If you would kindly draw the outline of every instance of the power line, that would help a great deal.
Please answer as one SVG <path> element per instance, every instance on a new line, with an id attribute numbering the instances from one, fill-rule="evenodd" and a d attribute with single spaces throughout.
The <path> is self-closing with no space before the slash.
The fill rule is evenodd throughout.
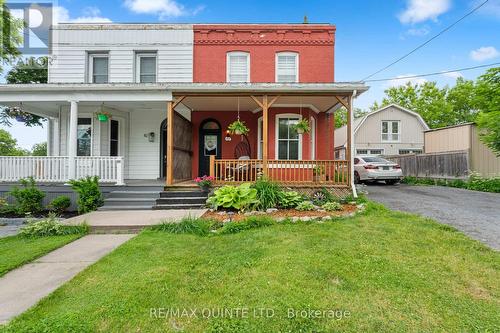
<path id="1" fill-rule="evenodd" d="M 383 71 L 409 56 L 429 43 L 449 30 L 467 17 L 474 13 L 488 2 L 490 0 L 486 0 L 456 21 L 432 37 L 409 52 L 395 60 L 393 62 L 361 80 L 362 81 L 366 81 L 366 80 Z"/>
<path id="2" fill-rule="evenodd" d="M 395 80 L 411 79 L 412 78 L 424 77 L 438 75 L 455 72 L 471 70 L 480 68 L 489 67 L 497 65 L 500 65 L 500 61 L 495 63 L 480 65 L 476 66 L 444 71 L 428 73 L 424 74 L 405 76 L 389 78 L 379 79 L 366 80 L 363 82 L 377 82 Z"/>

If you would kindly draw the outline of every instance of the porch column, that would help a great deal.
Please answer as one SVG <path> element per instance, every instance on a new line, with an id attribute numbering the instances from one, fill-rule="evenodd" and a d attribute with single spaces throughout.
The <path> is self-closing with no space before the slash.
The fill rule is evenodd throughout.
<path id="1" fill-rule="evenodd" d="M 174 110 L 173 101 L 169 101 L 167 104 L 167 136 L 166 140 L 167 144 L 167 155 L 166 178 L 166 185 L 173 185 L 173 163 L 174 151 L 173 134 Z"/>
<path id="2" fill-rule="evenodd" d="M 267 177 L 268 171 L 267 165 L 268 159 L 268 108 L 269 110 L 268 101 L 268 96 L 264 94 L 263 98 L 262 107 L 263 114 L 262 112 L 263 117 L 262 136 L 263 143 L 262 152 L 262 159 L 263 175 Z"/>
<path id="3" fill-rule="evenodd" d="M 353 168 L 353 156 L 352 149 L 353 151 L 352 143 L 353 139 L 352 126 L 352 96 L 349 96 L 347 100 L 348 105 L 347 110 L 347 139 L 346 156 L 346 160 L 347 160 L 349 164 L 348 182 L 351 186 L 354 175 Z"/>
<path id="4" fill-rule="evenodd" d="M 76 179 L 76 167 L 77 145 L 77 135 L 78 113 L 78 102 L 73 100 L 70 103 L 70 116 L 69 127 L 68 150 L 68 155 L 69 159 L 68 164 L 68 179 Z"/>

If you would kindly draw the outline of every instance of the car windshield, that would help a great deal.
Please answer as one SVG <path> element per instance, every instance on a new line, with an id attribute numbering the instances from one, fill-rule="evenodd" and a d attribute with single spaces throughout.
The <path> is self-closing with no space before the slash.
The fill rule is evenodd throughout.
<path id="1" fill-rule="evenodd" d="M 391 163 L 389 161 L 379 157 L 363 157 L 363 160 L 368 163 Z"/>

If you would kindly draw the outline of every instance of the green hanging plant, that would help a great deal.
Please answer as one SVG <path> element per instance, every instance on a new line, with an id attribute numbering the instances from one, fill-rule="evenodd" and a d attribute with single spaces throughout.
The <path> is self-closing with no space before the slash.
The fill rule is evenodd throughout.
<path id="1" fill-rule="evenodd" d="M 248 127 L 246 126 L 244 122 L 243 122 L 238 119 L 238 120 L 235 121 L 228 126 L 228 130 L 230 134 L 241 135 L 246 135 L 250 131 Z"/>
<path id="2" fill-rule="evenodd" d="M 300 119 L 293 127 L 297 132 L 298 134 L 309 133 L 311 129 L 310 128 L 309 121 L 306 119 Z"/>
<path id="3" fill-rule="evenodd" d="M 111 118 L 111 114 L 107 112 L 101 111 L 102 112 L 97 112 L 97 119 L 102 122 L 106 122 L 107 121 Z"/>

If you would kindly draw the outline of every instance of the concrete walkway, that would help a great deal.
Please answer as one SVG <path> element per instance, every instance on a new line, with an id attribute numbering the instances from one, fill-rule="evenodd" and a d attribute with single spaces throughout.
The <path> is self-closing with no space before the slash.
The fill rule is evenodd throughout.
<path id="1" fill-rule="evenodd" d="M 71 279 L 81 271 L 101 258 L 134 236 L 129 234 L 119 235 L 88 235 L 56 250 L 33 262 L 25 265 L 8 273 L 0 279 L 0 324 L 4 324 L 16 316 L 24 312 L 34 305 L 41 299 L 49 294 Z"/>
<path id="2" fill-rule="evenodd" d="M 128 232 L 133 232 L 138 231 L 148 226 L 159 224 L 164 221 L 177 222 L 186 217 L 190 217 L 197 218 L 202 216 L 208 210 L 204 209 L 193 209 L 191 210 L 132 210 L 110 211 L 96 211 L 71 218 L 64 221 L 64 223 L 72 225 L 80 224 L 84 222 L 88 224 L 93 232 L 114 232 L 122 230 Z"/>

